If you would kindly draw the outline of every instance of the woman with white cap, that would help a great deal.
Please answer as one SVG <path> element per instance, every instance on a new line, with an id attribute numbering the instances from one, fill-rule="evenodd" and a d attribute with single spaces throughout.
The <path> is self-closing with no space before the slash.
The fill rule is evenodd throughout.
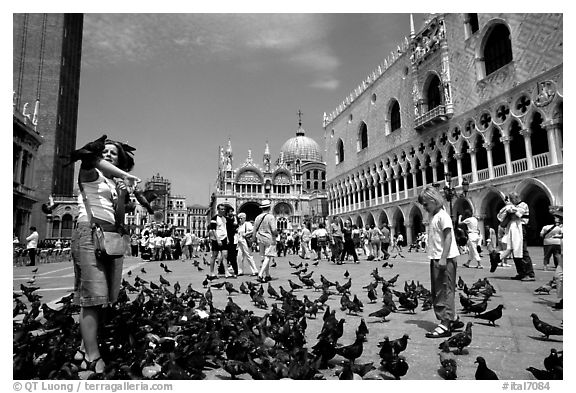
<path id="1" fill-rule="evenodd" d="M 244 265 L 244 260 L 248 261 L 251 270 L 252 276 L 256 276 L 258 272 L 248 242 L 252 243 L 251 239 L 253 238 L 253 227 L 251 223 L 246 220 L 246 214 L 242 212 L 237 215 L 239 222 L 237 230 L 238 239 L 237 248 L 237 252 L 238 274 L 239 276 L 243 275 Z"/>

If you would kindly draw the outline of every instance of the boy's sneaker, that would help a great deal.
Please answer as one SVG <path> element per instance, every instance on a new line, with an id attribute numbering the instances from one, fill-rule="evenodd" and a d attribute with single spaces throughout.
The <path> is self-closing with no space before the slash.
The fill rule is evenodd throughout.
<path id="1" fill-rule="evenodd" d="M 535 281 L 535 277 L 531 276 L 523 276 L 525 277 L 521 278 L 521 281 L 526 282 L 531 282 Z"/>

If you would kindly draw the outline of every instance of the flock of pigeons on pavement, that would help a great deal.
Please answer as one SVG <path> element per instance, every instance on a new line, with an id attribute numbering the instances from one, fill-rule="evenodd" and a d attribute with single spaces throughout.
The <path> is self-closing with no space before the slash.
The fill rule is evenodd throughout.
<path id="1" fill-rule="evenodd" d="M 79 327 L 74 317 L 79 311 L 71 293 L 50 306 L 42 302 L 34 277 L 13 294 L 13 379 L 206 379 L 208 370 L 223 369 L 234 379 L 325 379 L 329 375 L 343 379 L 402 379 L 410 369 L 409 360 L 403 354 L 409 344 L 410 337 L 407 333 L 398 338 L 386 336 L 368 340 L 370 333 L 366 322 L 386 322 L 395 312 L 416 313 L 418 308 L 424 311 L 432 308 L 432 294 L 420 282 L 401 280 L 399 273 L 386 280 L 375 267 L 361 293 L 351 293 L 352 278 L 346 269 L 342 282 L 329 280 L 323 275 L 309 271 L 307 263 L 290 263 L 292 278 L 275 284 L 244 281 L 236 288 L 233 282 L 207 276 L 200 288 L 169 281 L 171 271 L 166 263 L 160 265 L 164 272 L 156 282 L 149 278 L 144 267 L 138 274 L 129 273 L 123 281 L 118 302 L 103 310 L 106 316 L 100 330 L 101 354 L 107 360 L 104 373 L 81 372 L 72 359 L 80 343 Z M 466 356 L 473 339 L 473 328 L 476 320 L 486 325 L 497 327 L 505 309 L 503 305 L 489 306 L 496 291 L 486 277 L 469 285 L 459 276 L 458 284 L 461 313 L 473 316 L 475 322 L 468 322 L 463 330 L 456 332 L 438 345 L 438 375 L 447 380 L 457 380 L 459 362 L 473 362 Z M 563 380 L 563 351 L 552 348 L 541 364 L 526 368 L 537 380 Z M 563 329 L 545 322 L 533 313 L 531 317 L 535 328 L 546 341 L 552 336 L 563 336 Z M 475 378 L 479 380 L 499 379 L 482 356 L 477 356 Z M 378 345 L 379 362 L 357 363 L 367 345 Z M 353 338 L 343 338 L 347 315 L 361 316 Z M 226 291 L 228 301 L 222 310 L 216 307 L 213 300 L 216 291 Z M 322 318 L 319 334 L 312 336 L 307 328 L 309 321 Z M 248 295 L 254 307 L 243 308 L 233 300 Z M 364 303 L 382 303 L 377 311 L 364 314 Z M 195 260 L 194 264 L 201 272 L 200 261 Z"/>

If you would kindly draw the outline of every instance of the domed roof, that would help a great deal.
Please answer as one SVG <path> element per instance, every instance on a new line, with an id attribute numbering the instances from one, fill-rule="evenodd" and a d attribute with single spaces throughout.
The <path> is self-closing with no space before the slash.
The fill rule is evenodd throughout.
<path id="1" fill-rule="evenodd" d="M 296 132 L 296 136 L 289 139 L 284 143 L 280 150 L 283 152 L 283 156 L 284 162 L 295 162 L 298 158 L 302 161 L 310 161 L 323 162 L 318 143 L 311 138 L 305 136 L 305 132 L 303 128 L 300 127 Z"/>

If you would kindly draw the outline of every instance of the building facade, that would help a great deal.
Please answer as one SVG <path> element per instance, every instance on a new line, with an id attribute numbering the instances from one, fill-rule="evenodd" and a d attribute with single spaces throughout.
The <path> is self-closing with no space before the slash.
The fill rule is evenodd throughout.
<path id="1" fill-rule="evenodd" d="M 326 165 L 322 158 L 319 145 L 311 138 L 305 136 L 305 132 L 300 123 L 295 136 L 289 139 L 282 146 L 278 157 L 273 164 L 268 143 L 266 143 L 261 165 L 254 162 L 250 150 L 244 162 L 238 167 L 233 169 L 233 154 L 230 140 L 226 150 L 220 147 L 218 174 L 215 193 L 211 197 L 211 214 L 216 214 L 216 206 L 221 203 L 233 207 L 237 213 L 245 212 L 248 220 L 252 222 L 260 212 L 259 206 L 262 200 L 269 199 L 272 203 L 271 210 L 276 217 L 278 229 L 295 229 L 310 221 L 323 221 L 327 215 L 326 172 Z"/>
<path id="2" fill-rule="evenodd" d="M 28 175 L 34 186 L 35 200 L 46 203 L 51 195 L 56 200 L 67 200 L 72 196 L 75 182 L 73 165 L 65 166 L 68 158 L 76 143 L 76 134 L 82 41 L 83 14 L 13 14 L 13 75 L 14 111 L 22 114 L 33 127 L 42 140 L 34 156 L 33 166 Z M 26 206 L 26 226 L 33 225 L 37 227 L 41 239 L 47 238 L 52 228 L 51 218 L 60 218 L 63 225 L 67 217 L 46 216 L 41 209 L 41 203 L 32 203 Z M 15 208 L 14 225 L 20 225 L 23 216 Z M 28 159 L 24 156 L 16 162 L 24 163 Z"/>
<path id="3" fill-rule="evenodd" d="M 202 238 L 207 237 L 208 233 L 208 226 L 210 215 L 209 217 L 210 210 L 208 206 L 204 206 L 196 204 L 188 207 L 187 208 L 188 228 L 192 234 Z"/>
<path id="4" fill-rule="evenodd" d="M 427 215 L 416 197 L 425 185 L 435 184 L 443 189 L 448 174 L 458 195 L 446 207 L 453 210 L 453 220 L 468 207 L 479 220 L 482 233 L 486 226 L 497 228 L 496 214 L 503 205 L 506 193 L 516 190 L 531 209 L 528 227 L 528 244 L 538 245 L 541 226 L 553 221 L 547 207 L 563 204 L 563 114 L 563 14 L 431 14 L 422 29 L 416 32 L 411 21 L 410 34 L 334 111 L 324 115 L 329 210 L 331 218 L 337 215 L 361 226 L 388 223 L 394 233 L 403 233 L 409 244 L 427 226 Z M 468 183 L 468 192 L 464 195 L 462 185 Z"/>

